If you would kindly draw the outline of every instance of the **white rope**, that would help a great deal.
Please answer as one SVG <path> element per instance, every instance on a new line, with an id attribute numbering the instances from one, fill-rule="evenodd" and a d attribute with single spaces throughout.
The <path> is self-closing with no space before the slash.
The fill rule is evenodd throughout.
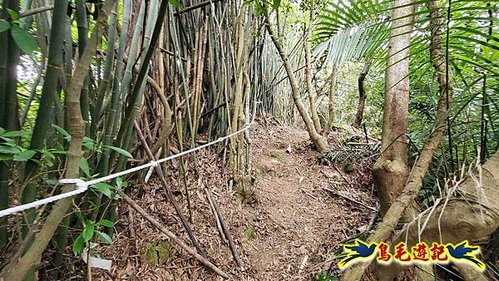
<path id="1" fill-rule="evenodd" d="M 86 181 L 79 179 L 63 179 L 59 180 L 58 184 L 75 184 L 76 188 L 75 190 L 42 199 L 25 204 L 5 209 L 0 211 L 0 218 L 12 214 L 60 200 L 77 195 L 86 191 L 90 185 L 100 183 L 142 170 L 148 168 L 150 168 L 146 176 L 145 181 L 147 182 L 152 173 L 154 167 L 160 164 L 194 152 L 226 140 L 247 130 L 253 125 L 256 114 L 256 104 L 260 102 L 254 102 L 253 115 L 251 122 L 241 129 L 224 137 L 221 137 L 216 140 L 180 153 L 164 158 L 157 160 L 153 160 L 148 163 L 99 178 Z"/>

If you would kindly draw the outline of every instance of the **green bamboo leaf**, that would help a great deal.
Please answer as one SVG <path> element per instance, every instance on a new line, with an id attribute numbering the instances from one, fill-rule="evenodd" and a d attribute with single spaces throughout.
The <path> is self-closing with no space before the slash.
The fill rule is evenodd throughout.
<path id="1" fill-rule="evenodd" d="M 38 45 L 35 38 L 25 30 L 16 25 L 12 25 L 11 30 L 11 34 L 18 47 L 22 50 L 25 54 L 30 55 L 38 48 Z"/>
<path id="2" fill-rule="evenodd" d="M 18 137 L 29 136 L 29 132 L 25 131 L 8 131 L 3 134 L 2 133 L 2 137 L 12 138 L 13 137 Z"/>
<path id="3" fill-rule="evenodd" d="M 14 155 L 13 161 L 26 161 L 32 158 L 36 153 L 36 151 L 32 150 L 26 150 Z"/>
<path id="4" fill-rule="evenodd" d="M 5 154 L 16 154 L 22 151 L 18 148 L 19 147 L 3 144 L 5 145 L 0 145 L 0 153 Z"/>
<path id="5" fill-rule="evenodd" d="M 113 186 L 110 185 L 105 183 L 96 183 L 98 184 L 91 185 L 91 189 L 92 188 L 105 195 L 106 197 L 111 198 L 112 198 L 112 192 Z"/>
<path id="6" fill-rule="evenodd" d="M 88 137 L 84 137 L 83 142 L 83 146 L 84 146 L 88 149 L 93 150 L 95 148 L 95 144 L 94 140 Z"/>
<path id="7" fill-rule="evenodd" d="M 112 238 L 107 234 L 99 231 L 95 231 L 96 235 L 100 238 L 107 244 L 111 244 L 112 242 Z"/>
<path id="8" fill-rule="evenodd" d="M 73 245 L 72 249 L 74 254 L 77 256 L 83 251 L 85 241 L 82 235 L 80 234 L 76 239 L 73 244 Z"/>
<path id="9" fill-rule="evenodd" d="M 90 176 L 90 169 L 87 159 L 83 158 L 81 158 L 80 161 L 80 168 L 84 173 L 86 176 Z"/>
<path id="10" fill-rule="evenodd" d="M 133 158 L 133 156 L 127 151 L 121 148 L 112 146 L 107 146 L 105 147 L 109 148 L 122 155 L 129 158 Z"/>
<path id="11" fill-rule="evenodd" d="M 82 236 L 85 242 L 91 240 L 94 234 L 94 225 L 92 223 L 88 222 L 85 225 L 84 229 L 82 233 Z"/>
<path id="12" fill-rule="evenodd" d="M 63 135 L 64 139 L 69 142 L 71 141 L 71 136 L 66 130 L 59 126 L 54 124 L 52 124 L 52 127 L 58 132 L 62 135 Z"/>
<path id="13" fill-rule="evenodd" d="M 106 219 L 103 219 L 99 221 L 98 224 L 102 226 L 110 227 L 114 227 L 114 222 L 111 221 Z"/>
<path id="14" fill-rule="evenodd" d="M 6 21 L 2 19 L 0 19 L 0 33 L 5 31 L 9 29 L 10 28 L 10 24 Z"/>
<path id="15" fill-rule="evenodd" d="M 15 11 L 9 8 L 7 8 L 7 11 L 9 15 L 12 20 L 12 21 L 16 21 L 19 20 L 19 14 Z"/>

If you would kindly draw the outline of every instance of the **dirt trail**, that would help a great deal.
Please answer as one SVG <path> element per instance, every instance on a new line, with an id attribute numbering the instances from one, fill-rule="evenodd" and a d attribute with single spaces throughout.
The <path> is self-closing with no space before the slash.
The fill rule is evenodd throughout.
<path id="1" fill-rule="evenodd" d="M 324 190 L 324 188 L 347 193 L 349 197 L 371 206 L 376 205 L 371 193 L 369 172 L 361 167 L 348 175 L 332 166 L 319 165 L 317 158 L 318 154 L 310 146 L 306 131 L 283 126 L 257 124 L 252 129 L 252 160 L 256 173 L 254 200 L 249 204 L 241 204 L 234 192 L 229 190 L 227 176 L 223 174 L 223 166 L 213 152 L 206 151 L 198 155 L 198 168 L 200 178 L 188 173 L 189 184 L 193 209 L 193 229 L 213 262 L 231 275 L 231 280 L 310 280 L 322 270 L 329 267 L 329 259 L 339 247 L 339 242 L 359 232 L 368 224 L 374 214 L 371 210 Z M 157 264 L 146 261 L 144 251 L 155 241 L 165 241 L 165 237 L 124 204 L 121 204 L 115 239 L 112 246 L 102 247 L 102 256 L 114 259 L 113 275 L 121 280 L 221 280 L 218 276 L 208 271 L 173 245 L 167 258 L 156 257 Z M 149 212 L 186 241 L 188 240 L 171 206 L 167 203 L 161 187 L 153 181 L 148 184 L 139 183 L 132 188 L 131 196 Z M 203 186 L 211 188 L 216 196 L 222 213 L 237 244 L 238 250 L 245 265 L 244 273 L 237 269 L 227 246 L 221 242 L 210 207 L 204 195 Z M 172 169 L 169 178 L 187 215 L 187 209 L 184 196 L 181 179 L 176 169 Z"/>
<path id="2" fill-rule="evenodd" d="M 255 278 L 271 279 L 275 277 L 290 279 L 310 279 L 323 265 L 327 267 L 323 262 L 338 248 L 338 242 L 356 233 L 373 216 L 372 212 L 363 207 L 354 207 L 352 202 L 327 192 L 324 188 L 342 191 L 353 191 L 352 198 L 373 204 L 371 196 L 360 190 L 354 191 L 344 182 L 350 176 L 341 174 L 334 167 L 319 165 L 316 152 L 310 150 L 307 132 L 293 128 L 277 126 L 273 127 L 257 127 L 253 132 L 257 136 L 253 148 L 253 162 L 258 174 L 255 195 L 258 205 L 255 207 L 265 214 L 261 223 L 269 228 L 249 243 L 248 252 L 252 267 L 257 270 Z"/>

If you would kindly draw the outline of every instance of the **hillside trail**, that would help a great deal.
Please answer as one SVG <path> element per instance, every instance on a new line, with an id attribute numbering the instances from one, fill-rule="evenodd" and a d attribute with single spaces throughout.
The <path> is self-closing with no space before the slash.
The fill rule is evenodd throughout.
<path id="1" fill-rule="evenodd" d="M 254 134 L 256 139 L 253 143 L 253 162 L 259 176 L 255 187 L 255 198 L 259 203 L 258 207 L 264 215 L 262 221 L 272 230 L 263 232 L 259 238 L 252 241 L 248 248 L 248 257 L 252 266 L 257 270 L 257 277 L 262 278 L 277 277 L 289 280 L 310 280 L 313 274 L 322 268 L 327 269 L 335 252 L 340 247 L 338 243 L 362 231 L 367 226 L 374 215 L 373 211 L 328 191 L 333 190 L 348 197 L 371 206 L 376 206 L 370 188 L 359 188 L 358 183 L 369 184 L 371 176 L 358 169 L 349 174 L 344 173 L 341 168 L 319 164 L 318 153 L 312 150 L 307 132 L 303 130 L 289 127 L 255 127 Z"/>
<path id="2" fill-rule="evenodd" d="M 193 229 L 208 254 L 208 258 L 231 276 L 231 280 L 310 280 L 320 272 L 328 269 L 331 263 L 336 264 L 335 253 L 340 249 L 342 241 L 365 230 L 376 215 L 374 211 L 364 206 L 376 207 L 376 200 L 372 193 L 372 184 L 369 168 L 361 165 L 348 174 L 339 167 L 319 164 L 319 154 L 313 150 L 307 134 L 304 130 L 261 121 L 251 129 L 251 157 L 255 175 L 254 194 L 250 203 L 242 204 L 236 194 L 230 189 L 223 165 L 216 162 L 217 154 L 206 150 L 198 155 L 198 179 L 188 172 L 193 218 Z M 222 280 L 217 276 L 203 267 L 174 246 L 165 260 L 154 263 L 145 260 L 144 250 L 153 242 L 167 240 L 164 236 L 122 202 L 113 243 L 110 247 L 103 247 L 101 255 L 113 260 L 112 274 L 118 280 Z M 157 182 L 138 184 L 130 194 L 139 204 L 171 230 L 188 242 L 187 234 L 180 226 L 179 221 Z M 242 272 L 236 267 L 228 246 L 221 242 L 210 206 L 205 198 L 202 185 L 210 187 L 216 197 L 222 214 L 236 242 L 238 251 L 245 266 Z M 172 172 L 168 175 L 173 188 L 181 192 L 183 188 L 178 172 Z M 176 195 L 186 214 L 187 209 L 183 195 Z"/>

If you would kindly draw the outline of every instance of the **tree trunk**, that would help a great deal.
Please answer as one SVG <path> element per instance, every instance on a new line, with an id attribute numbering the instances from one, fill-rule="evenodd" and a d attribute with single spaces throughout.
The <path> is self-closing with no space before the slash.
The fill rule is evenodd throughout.
<path id="1" fill-rule="evenodd" d="M 366 77 L 368 73 L 371 62 L 372 61 L 367 61 L 369 62 L 366 62 L 362 71 L 359 76 L 358 81 L 359 96 L 359 100 L 355 119 L 353 126 L 356 128 L 360 127 L 362 123 L 364 110 L 365 106 L 366 95 L 364 83 Z"/>
<path id="2" fill-rule="evenodd" d="M 289 64 L 288 58 L 283 48 L 276 35 L 272 29 L 270 23 L 269 15 L 267 14 L 265 17 L 265 22 L 267 30 L 282 60 L 290 83 L 293 100 L 305 124 L 308 133 L 310 138 L 316 147 L 319 152 L 323 153 L 329 150 L 329 145 L 326 138 L 320 135 L 315 128 L 313 121 L 307 111 L 305 106 L 302 101 L 299 90 L 298 83 L 290 63 Z"/>
<path id="3" fill-rule="evenodd" d="M 396 227 L 402 215 L 407 208 L 414 200 L 423 183 L 423 179 L 433 157 L 434 151 L 441 142 L 445 131 L 445 119 L 447 115 L 447 110 L 451 95 L 450 79 L 445 76 L 447 65 L 443 55 L 441 40 L 441 19 L 439 13 L 438 1 L 429 1 L 428 5 L 430 12 L 430 23 L 432 30 L 431 36 L 430 55 L 437 74 L 437 79 L 439 83 L 440 96 L 434 123 L 434 129 L 425 144 L 415 164 L 404 188 L 402 192 L 394 203 L 390 206 L 385 215 L 382 222 L 374 233 L 369 237 L 368 241 L 387 241 Z M 362 264 L 349 269 L 344 275 L 346 280 L 356 280 L 361 277 L 368 264 Z M 455 216 L 452 212 L 450 216 Z M 380 272 L 385 270 L 380 268 Z"/>
<path id="4" fill-rule="evenodd" d="M 407 164 L 408 146 L 406 134 L 407 130 L 408 116 L 409 88 L 409 48 L 411 37 L 413 18 L 415 8 L 413 0 L 395 0 L 391 18 L 394 19 L 391 25 L 388 53 L 387 66 L 385 76 L 385 90 L 383 114 L 382 153 L 376 162 L 373 167 L 373 174 L 381 205 L 381 215 L 385 214 L 391 204 L 395 200 L 406 183 L 409 172 Z"/>
<path id="5" fill-rule="evenodd" d="M 58 97 L 57 90 L 60 77 L 64 66 L 63 61 L 63 45 L 66 34 L 66 23 L 68 0 L 56 0 L 54 3 L 54 11 L 52 19 L 52 27 L 50 33 L 50 41 L 48 54 L 46 74 L 44 80 L 39 108 L 32 135 L 30 149 L 41 149 L 45 144 L 47 135 L 51 128 L 51 115 L 53 111 L 54 100 Z M 24 180 L 28 182 L 22 193 L 22 203 L 28 203 L 34 201 L 37 193 L 37 184 L 28 181 L 36 172 L 38 168 L 38 164 L 34 161 L 30 160 L 26 164 L 24 171 Z M 27 221 L 29 225 L 34 220 L 36 215 L 34 210 L 27 210 Z M 23 233 L 26 234 L 27 229 L 25 226 Z"/>
<path id="6" fill-rule="evenodd" d="M 306 35 L 304 39 L 305 61 L 306 62 L 305 75 L 307 89 L 309 100 L 310 107 L 311 117 L 313 121 L 315 129 L 319 134 L 322 130 L 317 111 L 316 102 L 316 92 L 312 82 L 313 75 L 312 74 L 312 57 L 310 47 L 310 42 L 313 28 L 314 12 L 314 5 L 312 0 L 310 11 L 310 21 L 309 26 L 306 31 Z"/>
<path id="7" fill-rule="evenodd" d="M 333 63 L 332 71 L 330 77 L 330 83 L 328 97 L 328 118 L 325 128 L 324 126 L 323 136 L 327 138 L 332 128 L 334 122 L 335 116 L 334 99 L 336 88 L 336 82 L 340 69 L 339 65 L 335 63 L 334 65 Z"/>
<path id="8" fill-rule="evenodd" d="M 454 194 L 450 195 L 448 203 L 444 197 L 434 210 L 429 209 L 421 214 L 419 222 L 429 221 L 418 236 L 418 219 L 407 225 L 394 240 L 393 245 L 407 240 L 407 245 L 414 245 L 420 241 L 430 244 L 435 241 L 441 241 L 441 243 L 458 243 L 464 240 L 473 241 L 490 235 L 496 231 L 499 226 L 499 193 L 497 189 L 499 181 L 499 150 L 475 172 L 461 183 Z M 377 273 L 378 280 L 393 280 L 404 268 L 393 263 L 389 267 L 385 267 Z M 484 276 L 474 268 L 459 267 L 462 276 L 474 276 L 475 280 L 483 280 Z"/>

